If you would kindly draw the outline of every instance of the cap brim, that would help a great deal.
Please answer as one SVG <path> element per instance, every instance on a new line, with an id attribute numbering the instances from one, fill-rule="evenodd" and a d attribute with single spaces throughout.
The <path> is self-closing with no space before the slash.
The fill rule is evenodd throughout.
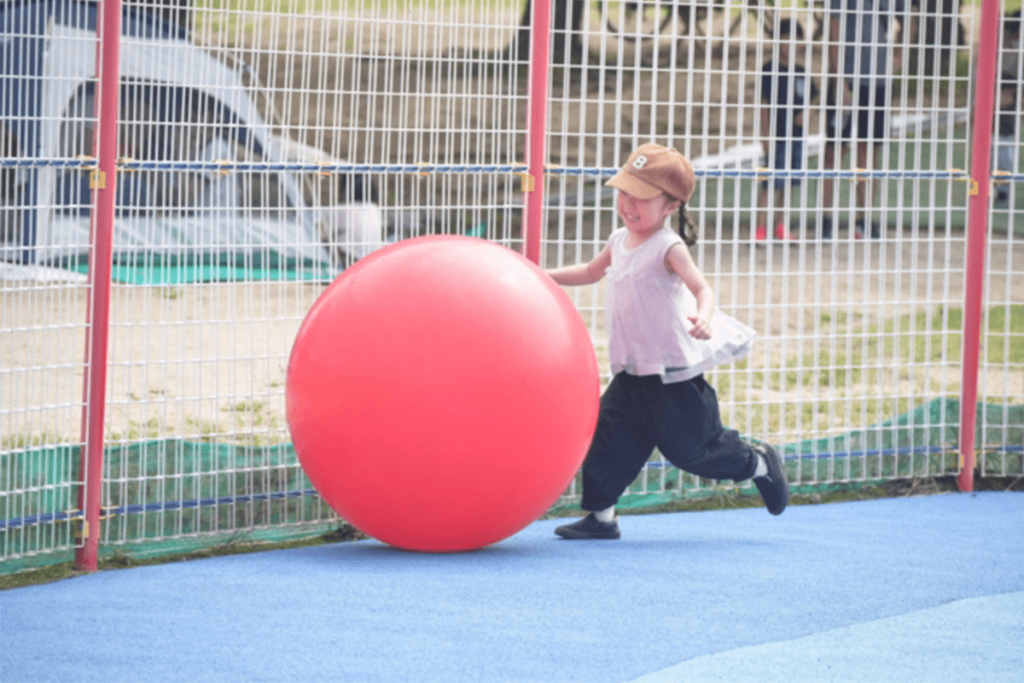
<path id="1" fill-rule="evenodd" d="M 630 195 L 639 199 L 646 200 L 652 199 L 663 193 L 662 190 L 639 179 L 625 170 L 621 170 L 614 176 L 605 183 L 605 185 L 625 192 Z"/>

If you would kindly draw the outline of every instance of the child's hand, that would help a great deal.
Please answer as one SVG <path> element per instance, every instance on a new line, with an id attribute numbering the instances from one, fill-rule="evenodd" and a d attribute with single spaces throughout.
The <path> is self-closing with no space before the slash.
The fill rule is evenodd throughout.
<path id="1" fill-rule="evenodd" d="M 709 321 L 700 316 L 689 316 L 689 320 L 693 326 L 690 331 L 690 335 L 696 339 L 706 340 L 712 338 L 712 329 Z"/>

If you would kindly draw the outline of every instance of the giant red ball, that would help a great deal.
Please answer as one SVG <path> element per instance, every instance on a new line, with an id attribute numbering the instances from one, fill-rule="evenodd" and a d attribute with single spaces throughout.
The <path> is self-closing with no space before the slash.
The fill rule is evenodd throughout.
<path id="1" fill-rule="evenodd" d="M 542 270 L 512 250 L 477 238 L 433 236 L 406 240 L 384 248 L 356 263 L 324 290 L 304 319 L 291 352 L 286 381 L 286 416 L 299 461 L 316 489 L 341 517 L 370 536 L 401 549 L 434 552 L 465 551 L 491 545 L 521 530 L 548 509 L 569 485 L 585 457 L 596 424 L 600 394 L 597 362 L 588 330 L 569 298 Z"/>

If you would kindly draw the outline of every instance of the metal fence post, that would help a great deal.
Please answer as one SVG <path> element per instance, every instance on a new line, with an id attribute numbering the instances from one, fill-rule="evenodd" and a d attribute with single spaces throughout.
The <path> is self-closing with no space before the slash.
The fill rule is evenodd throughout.
<path id="1" fill-rule="evenodd" d="M 89 291 L 82 427 L 83 450 L 80 465 L 81 478 L 84 484 L 79 496 L 79 506 L 83 513 L 81 543 L 76 551 L 76 569 L 93 572 L 97 569 L 102 495 L 104 433 L 113 241 L 113 228 L 116 194 L 116 174 L 120 47 L 122 10 L 120 0 L 101 0 L 97 6 L 97 29 L 99 41 L 97 51 L 98 84 L 99 96 L 95 98 L 98 108 L 94 154 L 97 159 L 97 169 L 91 172 L 90 185 L 93 197 L 89 267 Z"/>
<path id="2" fill-rule="evenodd" d="M 527 130 L 527 174 L 525 178 L 526 214 L 524 244 L 525 256 L 535 264 L 539 264 L 542 235 L 543 231 L 547 122 L 548 77 L 550 54 L 551 0 L 534 0 L 530 47 L 530 76 Z"/>
<path id="3" fill-rule="evenodd" d="M 973 491 L 976 458 L 975 445 L 981 328 L 983 321 L 986 247 L 992 135 L 994 116 L 994 95 L 997 51 L 1000 34 L 1000 0 L 983 0 L 974 111 L 971 179 L 978 189 L 970 195 L 967 246 L 962 356 L 962 378 L 960 416 L 960 471 L 957 482 L 961 491 Z"/>

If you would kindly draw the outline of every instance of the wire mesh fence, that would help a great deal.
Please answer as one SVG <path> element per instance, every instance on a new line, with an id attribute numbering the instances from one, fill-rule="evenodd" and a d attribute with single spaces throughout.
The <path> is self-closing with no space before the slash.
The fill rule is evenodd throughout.
<path id="1" fill-rule="evenodd" d="M 998 122 L 972 121 L 981 4 L 965 2 L 760 2 L 696 0 L 689 2 L 553 2 L 541 264 L 552 267 L 591 258 L 616 224 L 613 198 L 603 183 L 637 145 L 650 141 L 675 146 L 692 160 L 700 180 L 690 208 L 702 231 L 694 253 L 725 311 L 759 330 L 755 351 L 744 361 L 712 372 L 726 421 L 751 439 L 783 444 L 794 485 L 809 487 L 957 473 L 965 280 L 973 125 L 996 125 L 987 248 L 979 429 L 982 473 L 1023 475 L 1024 339 L 1019 40 L 1009 15 L 1001 23 Z M 284 380 L 291 343 L 306 312 L 327 283 L 357 259 L 393 241 L 430 233 L 468 234 L 523 249 L 531 3 L 508 0 L 379 1 L 345 0 L 143 0 L 123 3 L 117 188 L 105 419 L 102 542 L 106 551 L 307 534 L 339 523 L 300 471 L 284 420 Z M 89 262 L 96 173 L 98 4 L 84 0 L 16 0 L 0 6 L 4 50 L 0 78 L 0 239 L 0 556 L 9 567 L 80 544 L 86 341 L 90 317 Z M 654 457 L 626 500 L 641 504 L 733 486 L 680 473 Z M 569 289 L 604 359 L 603 287 Z M 837 88 L 863 72 L 873 79 L 863 104 L 838 101 Z M 884 99 L 884 121 L 858 120 L 858 108 L 875 108 Z M 574 484 L 561 504 L 577 500 Z"/>

